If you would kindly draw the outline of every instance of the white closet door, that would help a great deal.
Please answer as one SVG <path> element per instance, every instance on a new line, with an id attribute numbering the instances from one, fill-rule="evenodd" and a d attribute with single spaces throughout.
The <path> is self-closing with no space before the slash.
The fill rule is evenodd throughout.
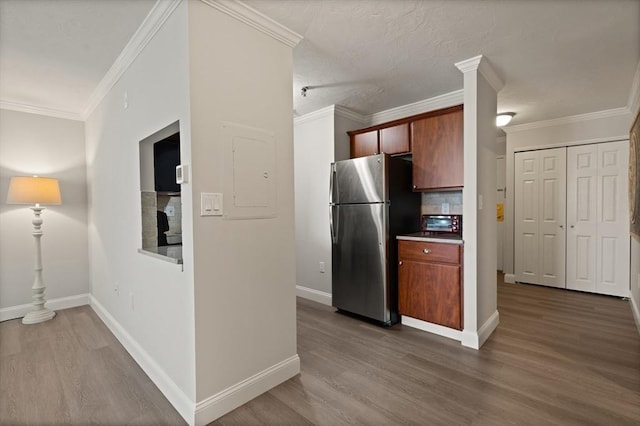
<path id="1" fill-rule="evenodd" d="M 570 146 L 567 151 L 567 223 L 570 227 L 567 231 L 567 288 L 582 291 L 595 291 L 597 278 L 596 279 L 597 240 L 596 236 L 597 222 L 598 150 L 597 145 Z"/>
<path id="2" fill-rule="evenodd" d="M 515 217 L 515 242 L 514 265 L 516 282 L 540 283 L 541 277 L 539 257 L 539 210 L 538 206 L 539 190 L 539 156 L 537 151 L 515 153 L 515 185 L 514 189 Z"/>
<path id="3" fill-rule="evenodd" d="M 628 141 L 598 144 L 598 178 L 597 239 L 597 280 L 595 289 L 596 293 L 625 297 L 629 296 L 630 241 L 629 237 L 628 200 Z"/>
<path id="4" fill-rule="evenodd" d="M 565 288 L 566 282 L 565 266 L 566 240 L 565 222 L 566 218 L 566 148 L 539 150 L 540 160 L 540 200 L 539 204 L 540 234 L 541 284 L 548 286 Z"/>
<path id="5" fill-rule="evenodd" d="M 515 245 L 515 269 L 516 281 L 538 284 L 555 287 L 565 288 L 565 242 L 566 236 L 564 227 L 566 215 L 566 148 L 559 148 L 545 150 L 519 153 L 515 154 Z"/>

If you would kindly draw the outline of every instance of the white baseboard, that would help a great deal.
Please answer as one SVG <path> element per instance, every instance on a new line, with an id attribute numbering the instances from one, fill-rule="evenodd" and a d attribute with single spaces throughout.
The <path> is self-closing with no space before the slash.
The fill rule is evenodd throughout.
<path id="1" fill-rule="evenodd" d="M 630 294 L 629 298 L 631 307 L 637 328 L 639 333 L 640 333 L 640 305 L 639 303 L 640 301 L 636 301 L 633 296 L 633 292 L 630 292 Z"/>
<path id="2" fill-rule="evenodd" d="M 48 300 L 45 304 L 46 307 L 52 310 L 59 310 L 66 309 L 89 304 L 89 294 L 82 294 Z M 4 321 L 23 317 L 31 310 L 33 305 L 31 304 L 26 304 L 0 309 L 0 321 Z"/>
<path id="3" fill-rule="evenodd" d="M 332 306 L 332 294 L 328 293 L 302 286 L 296 285 L 296 296 L 300 297 L 320 303 L 325 305 Z"/>
<path id="4" fill-rule="evenodd" d="M 478 349 L 482 346 L 497 327 L 499 323 L 499 314 L 497 309 L 480 328 L 477 332 L 469 330 L 463 330 L 461 342 L 463 346 Z"/>
<path id="5" fill-rule="evenodd" d="M 296 375 L 300 372 L 300 361 L 297 354 L 244 380 L 224 390 L 201 401 L 196 404 L 195 417 L 195 426 L 205 425 L 217 419 L 227 413 Z"/>
<path id="6" fill-rule="evenodd" d="M 507 283 L 515 283 L 515 274 L 505 274 L 504 278 L 504 282 Z"/>
<path id="7" fill-rule="evenodd" d="M 401 323 L 407 326 L 418 329 L 452 339 L 454 340 L 461 341 L 462 335 L 461 331 L 428 322 L 423 321 L 415 318 L 405 316 L 401 316 Z"/>
<path id="8" fill-rule="evenodd" d="M 91 294 L 90 299 L 90 304 L 93 309 L 100 318 L 154 383 L 179 413 L 190 425 L 194 424 L 195 403 L 182 391 L 147 352 L 142 347 L 96 299 Z"/>

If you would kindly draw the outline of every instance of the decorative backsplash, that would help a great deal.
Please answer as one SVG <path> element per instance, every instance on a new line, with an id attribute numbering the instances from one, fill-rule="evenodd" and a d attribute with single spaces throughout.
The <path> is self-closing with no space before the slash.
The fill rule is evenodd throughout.
<path id="1" fill-rule="evenodd" d="M 442 207 L 442 203 L 449 203 L 449 214 L 456 214 L 463 215 L 462 189 L 457 191 L 427 192 L 422 192 L 422 197 L 421 214 L 443 214 Z"/>
<path id="2" fill-rule="evenodd" d="M 157 231 L 157 206 L 156 193 L 152 191 L 141 191 L 142 217 L 142 248 L 157 247 L 157 240 L 158 236 Z"/>
<path id="3" fill-rule="evenodd" d="M 173 211 L 173 215 L 166 214 L 169 224 L 169 231 L 167 231 L 167 235 L 176 234 L 182 234 L 181 224 L 182 226 L 181 201 L 181 197 L 179 196 L 158 194 L 157 199 L 157 209 L 166 212 L 172 208 Z"/>

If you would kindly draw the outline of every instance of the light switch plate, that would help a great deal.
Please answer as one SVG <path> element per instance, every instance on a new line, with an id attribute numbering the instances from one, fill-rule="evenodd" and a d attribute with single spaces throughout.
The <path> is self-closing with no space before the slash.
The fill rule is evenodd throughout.
<path id="1" fill-rule="evenodd" d="M 201 216 L 223 216 L 223 193 L 201 193 Z"/>

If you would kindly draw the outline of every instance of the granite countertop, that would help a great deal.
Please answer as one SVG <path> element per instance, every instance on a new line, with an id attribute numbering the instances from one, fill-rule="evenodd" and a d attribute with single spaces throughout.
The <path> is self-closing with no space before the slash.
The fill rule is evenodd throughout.
<path id="1" fill-rule="evenodd" d="M 439 235 L 431 235 L 427 233 L 421 232 L 415 232 L 417 233 L 406 234 L 396 236 L 397 240 L 419 241 L 424 242 L 431 242 L 463 245 L 464 243 L 460 235 L 451 235 L 447 234 Z"/>

